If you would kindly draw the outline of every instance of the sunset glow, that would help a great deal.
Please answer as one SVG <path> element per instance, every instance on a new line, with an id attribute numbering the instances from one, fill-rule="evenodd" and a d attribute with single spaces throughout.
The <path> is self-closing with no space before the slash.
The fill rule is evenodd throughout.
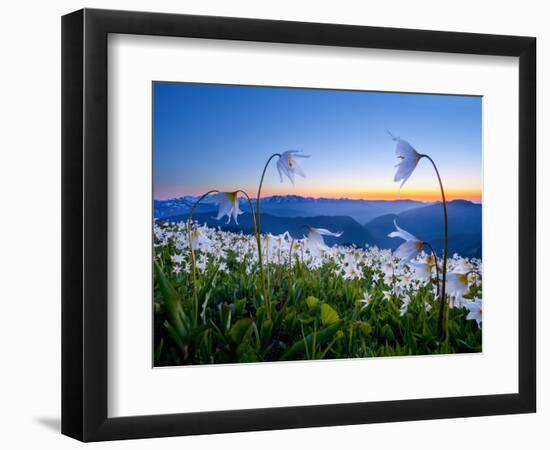
<path id="1" fill-rule="evenodd" d="M 386 130 L 409 141 L 420 153 L 429 153 L 436 161 L 444 181 L 448 200 L 460 199 L 482 202 L 481 155 L 481 101 L 480 97 L 304 89 L 273 88 L 175 83 L 154 83 L 153 155 L 154 159 L 154 198 L 160 200 L 189 195 L 200 195 L 213 188 L 223 191 L 246 190 L 251 196 L 255 195 L 263 166 L 270 155 L 292 149 L 302 150 L 312 157 L 300 160 L 307 178 L 297 178 L 294 186 L 280 182 L 275 166 L 267 172 L 262 196 L 281 195 L 378 200 L 408 199 L 431 202 L 441 200 L 441 195 L 431 164 L 425 159 L 421 159 L 413 175 L 401 191 L 394 181 L 396 160 L 394 142 Z"/>

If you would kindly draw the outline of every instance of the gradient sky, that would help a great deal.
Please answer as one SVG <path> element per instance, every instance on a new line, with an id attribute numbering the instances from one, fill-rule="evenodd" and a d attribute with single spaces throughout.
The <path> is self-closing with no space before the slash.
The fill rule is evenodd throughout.
<path id="1" fill-rule="evenodd" d="M 255 194 L 264 164 L 272 153 L 293 149 L 302 150 L 312 158 L 297 160 L 308 178 L 297 177 L 294 188 L 287 179 L 281 184 L 274 161 L 267 171 L 262 196 L 292 194 L 317 197 L 342 197 L 372 199 L 397 199 L 399 183 L 392 182 L 396 168 L 395 145 L 385 129 L 411 143 L 419 152 L 429 154 L 438 165 L 449 199 L 459 198 L 480 201 L 482 182 L 482 97 L 260 87 L 154 82 L 153 87 L 153 117 L 154 199 L 164 199 L 187 195 L 199 195 L 211 189 L 225 191 L 246 190 L 251 195 Z M 427 201 L 440 199 L 439 188 L 432 168 L 424 158 L 401 191 L 401 197 Z"/>

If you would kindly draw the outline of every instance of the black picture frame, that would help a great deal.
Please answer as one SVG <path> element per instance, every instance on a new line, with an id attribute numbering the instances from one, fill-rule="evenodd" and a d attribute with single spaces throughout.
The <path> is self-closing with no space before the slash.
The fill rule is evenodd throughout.
<path id="1" fill-rule="evenodd" d="M 91 441 L 356 424 L 536 412 L 536 38 L 527 37 L 416 30 L 234 18 L 83 9 L 62 17 L 62 433 L 83 441 Z M 519 57 L 519 288 L 518 294 L 519 314 L 519 393 L 506 394 L 306 406 L 108 418 L 107 413 L 108 386 L 107 329 L 107 193 L 107 38 L 110 33 L 201 38 L 385 49 L 509 56 Z"/>

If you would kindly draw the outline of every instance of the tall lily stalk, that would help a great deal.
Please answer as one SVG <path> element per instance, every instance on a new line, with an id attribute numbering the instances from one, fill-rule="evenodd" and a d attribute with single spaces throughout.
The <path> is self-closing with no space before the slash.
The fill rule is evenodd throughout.
<path id="1" fill-rule="evenodd" d="M 191 263 L 193 286 L 193 296 L 195 321 L 198 321 L 198 307 L 197 285 L 195 252 L 193 244 L 193 237 L 192 220 L 193 214 L 196 208 L 204 199 L 210 195 L 215 194 L 222 196 L 219 200 L 221 204 L 218 219 L 225 215 L 229 216 L 228 224 L 231 219 L 232 214 L 236 223 L 238 214 L 243 212 L 239 210 L 238 203 L 238 193 L 243 194 L 246 198 L 250 208 L 254 231 L 257 236 L 258 231 L 252 202 L 248 194 L 243 190 L 239 190 L 232 192 L 221 192 L 218 190 L 210 190 L 201 196 L 193 205 L 188 216 L 188 221 L 187 225 L 191 259 Z"/>
<path id="2" fill-rule="evenodd" d="M 265 276 L 262 257 L 261 232 L 261 220 L 260 213 L 261 203 L 261 193 L 266 171 L 272 159 L 276 157 L 282 158 L 281 153 L 273 153 L 268 159 L 263 169 L 257 193 L 256 208 L 256 217 L 255 224 L 256 222 L 255 232 L 257 243 L 258 255 L 260 274 L 260 281 L 264 299 L 268 319 L 271 318 L 271 306 Z M 254 214 L 253 210 L 251 214 Z"/>
<path id="3" fill-rule="evenodd" d="M 444 331 L 443 323 L 445 315 L 446 301 L 446 278 L 448 254 L 448 221 L 447 206 L 444 189 L 440 174 L 434 160 L 429 155 L 421 154 L 420 158 L 427 158 L 431 163 L 438 179 L 441 193 L 444 217 L 444 243 L 442 271 L 441 292 L 440 291 L 441 299 L 441 303 L 439 315 L 439 326 L 443 337 L 447 338 L 448 332 L 447 330 Z"/>
<path id="4" fill-rule="evenodd" d="M 434 258 L 434 264 L 436 271 L 436 290 L 438 297 L 440 293 L 440 279 L 438 262 L 437 255 L 433 247 L 430 243 L 423 241 L 423 245 L 428 247 L 429 248 L 433 258 Z"/>
<path id="5" fill-rule="evenodd" d="M 400 189 L 405 183 L 414 171 L 420 159 L 425 158 L 430 161 L 435 171 L 439 184 L 441 193 L 444 217 L 444 244 L 441 283 L 440 302 L 439 325 L 442 338 L 447 338 L 448 333 L 444 328 L 443 324 L 445 315 L 446 301 L 446 279 L 448 251 L 448 222 L 447 207 L 444 189 L 441 177 L 438 168 L 434 161 L 429 155 L 419 153 L 406 141 L 398 137 L 393 136 L 388 130 L 388 133 L 396 143 L 396 155 L 401 161 L 395 166 L 398 168 L 394 178 L 396 182 L 401 181 Z"/>
<path id="6" fill-rule="evenodd" d="M 188 216 L 187 226 L 188 236 L 191 258 L 191 263 L 192 277 L 193 287 L 192 285 L 193 295 L 194 313 L 195 323 L 199 322 L 198 321 L 198 299 L 196 285 L 197 285 L 196 268 L 196 264 L 195 253 L 193 243 L 192 217 L 195 210 L 202 200 L 209 195 L 219 193 L 219 190 L 210 190 L 204 194 L 196 201 L 192 207 Z"/>

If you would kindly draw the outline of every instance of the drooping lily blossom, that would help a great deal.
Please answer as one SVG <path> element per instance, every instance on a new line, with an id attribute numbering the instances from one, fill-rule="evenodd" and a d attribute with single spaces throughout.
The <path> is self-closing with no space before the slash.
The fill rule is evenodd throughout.
<path id="1" fill-rule="evenodd" d="M 296 158 L 308 158 L 312 155 L 306 155 L 302 154 L 302 151 L 294 150 L 290 150 L 282 153 L 277 162 L 277 170 L 278 170 L 281 182 L 283 182 L 283 174 L 287 176 L 294 186 L 295 174 L 305 178 L 305 174 L 297 163 Z"/>
<path id="2" fill-rule="evenodd" d="M 341 232 L 335 233 L 323 228 L 315 228 L 308 225 L 308 233 L 307 237 L 309 246 L 318 249 L 323 249 L 323 250 L 328 248 L 324 241 L 323 236 L 329 236 L 340 237 L 343 233 Z"/>
<path id="3" fill-rule="evenodd" d="M 460 302 L 463 296 L 467 291 L 469 287 L 468 274 L 459 267 L 447 274 L 447 291 L 450 296 L 455 297 L 458 302 Z"/>
<path id="4" fill-rule="evenodd" d="M 394 256 L 400 259 L 404 262 L 408 262 L 417 257 L 420 253 L 422 249 L 424 243 L 419 239 L 410 233 L 406 231 L 398 226 L 394 219 L 394 225 L 397 230 L 388 234 L 388 237 L 395 238 L 400 238 L 405 240 L 394 252 Z"/>
<path id="5" fill-rule="evenodd" d="M 422 156 L 406 141 L 398 137 L 394 137 L 390 132 L 390 135 L 396 143 L 396 148 L 395 152 L 397 157 L 401 160 L 395 167 L 397 167 L 397 171 L 394 177 L 394 181 L 397 182 L 401 181 L 400 190 L 413 172 Z"/>
<path id="6" fill-rule="evenodd" d="M 464 302 L 464 306 L 468 309 L 469 312 L 465 320 L 475 320 L 478 326 L 481 326 L 482 320 L 482 303 L 480 299 L 474 298 L 473 302 L 468 300 Z"/>
<path id="7" fill-rule="evenodd" d="M 244 212 L 239 209 L 238 192 L 221 192 L 209 198 L 206 202 L 209 203 L 219 203 L 219 207 L 217 217 L 216 215 L 216 220 L 220 220 L 222 218 L 227 215 L 228 217 L 227 224 L 229 224 L 232 217 L 237 225 L 238 223 L 237 217 Z"/>

